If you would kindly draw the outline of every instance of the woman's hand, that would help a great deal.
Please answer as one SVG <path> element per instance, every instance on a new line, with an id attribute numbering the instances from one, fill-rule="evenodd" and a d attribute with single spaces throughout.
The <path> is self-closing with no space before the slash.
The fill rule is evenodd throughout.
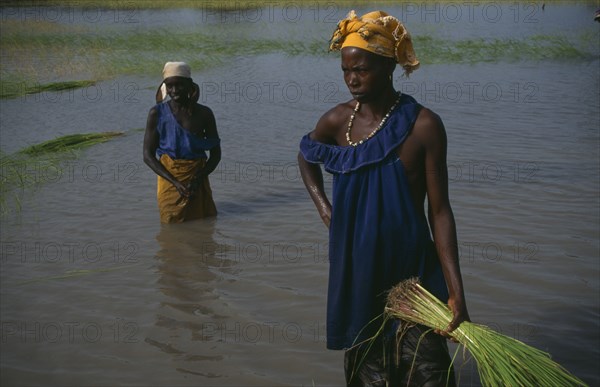
<path id="1" fill-rule="evenodd" d="M 449 298 L 448 305 L 453 314 L 453 318 L 445 330 L 436 330 L 436 334 L 437 333 L 455 342 L 451 335 L 452 331 L 459 327 L 463 321 L 470 321 L 470 317 L 466 308 L 466 304 L 463 299 L 461 300 Z"/>
<path id="2" fill-rule="evenodd" d="M 190 189 L 177 180 L 173 184 L 177 190 L 180 195 L 180 197 L 176 202 L 177 206 L 178 205 L 183 202 L 187 202 L 187 199 L 189 199 L 191 195 L 191 193 Z"/>

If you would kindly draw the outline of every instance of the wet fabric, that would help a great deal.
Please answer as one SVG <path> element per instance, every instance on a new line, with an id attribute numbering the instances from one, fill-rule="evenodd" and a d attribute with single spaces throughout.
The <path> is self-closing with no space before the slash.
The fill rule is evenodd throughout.
<path id="1" fill-rule="evenodd" d="M 357 47 L 381 56 L 391 58 L 404 68 L 406 75 L 418 68 L 419 62 L 415 54 L 410 34 L 398 19 L 382 11 L 373 11 L 359 17 L 352 10 L 347 17 L 339 22 L 332 36 L 330 43 L 330 50 L 339 50 L 345 47 Z"/>
<path id="2" fill-rule="evenodd" d="M 353 387 L 367 386 L 372 387 L 420 386 L 437 387 L 445 386 L 452 387 L 456 386 L 454 373 L 445 338 L 432 332 L 429 328 L 419 325 L 415 325 L 399 331 L 391 336 L 380 336 L 370 348 L 367 343 L 351 348 L 345 352 L 344 363 L 346 382 L 348 386 Z"/>
<path id="3" fill-rule="evenodd" d="M 330 262 L 327 309 L 327 348 L 332 349 L 345 349 L 374 335 L 380 325 L 387 291 L 402 280 L 418 276 L 423 286 L 443 302 L 447 302 L 448 292 L 426 219 L 418 214 L 415 210 L 403 165 L 396 152 L 399 145 L 403 143 L 413 126 L 421 107 L 413 98 L 407 95 L 402 95 L 399 103 L 381 129 L 373 137 L 356 147 L 324 144 L 313 140 L 307 135 L 301 139 L 300 151 L 309 163 L 323 163 L 325 170 L 333 174 L 332 211 L 329 235 L 329 258 Z"/>
<path id="4" fill-rule="evenodd" d="M 212 195 L 212 191 L 209 182 L 208 177 L 204 176 L 198 183 L 198 187 L 193 197 L 188 199 L 182 199 L 175 186 L 165 179 L 158 175 L 157 190 L 157 196 L 161 223 L 177 223 L 217 215 L 217 210 Z M 189 183 L 196 175 L 199 169 L 203 168 L 206 163 L 206 159 L 188 160 L 174 160 L 164 153 L 159 160 L 174 177 L 185 185 Z"/>
<path id="5" fill-rule="evenodd" d="M 182 159 L 191 160 L 201 158 L 207 158 L 206 151 L 212 149 L 220 144 L 220 139 L 204 138 L 192 133 L 179 125 L 167 102 L 156 104 L 158 115 L 157 131 L 159 135 L 159 145 L 156 153 L 159 157 L 166 153 L 173 159 Z"/>

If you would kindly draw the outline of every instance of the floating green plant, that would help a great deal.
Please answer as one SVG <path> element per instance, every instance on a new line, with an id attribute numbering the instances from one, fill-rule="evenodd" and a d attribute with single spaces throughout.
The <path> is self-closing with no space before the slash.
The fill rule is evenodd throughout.
<path id="1" fill-rule="evenodd" d="M 532 36 L 527 39 L 501 38 L 484 38 L 449 40 L 437 38 L 426 35 L 421 35 L 413 38 L 417 53 L 423 64 L 434 63 L 469 63 L 531 61 L 553 60 L 564 61 L 593 59 L 594 55 L 582 46 L 593 43 L 593 37 L 583 34 L 575 43 L 563 36 L 538 35 Z"/>
<path id="2" fill-rule="evenodd" d="M 279 2 L 270 0 L 255 0 L 246 2 L 238 0 L 226 0 L 222 1 L 208 0 L 90 0 L 45 0 L 43 5 L 50 6 L 54 6 L 86 8 L 119 9 L 154 9 L 177 8 L 198 8 L 232 10 L 278 6 L 285 6 L 290 4 L 312 6 L 320 5 L 325 6 L 334 6 L 355 7 L 367 4 L 371 6 L 385 6 L 390 4 L 389 0 L 387 1 L 351 0 L 297 0 L 284 0 Z M 8 7 L 6 6 L 14 7 L 39 6 L 39 0 L 4 0 L 0 6 Z M 545 3 L 585 3 L 585 0 L 575 0 L 571 1 L 561 0 L 546 0 Z M 450 2 L 454 0 L 422 0 L 421 3 L 446 2 Z M 481 3 L 499 2 L 497 0 L 482 0 Z M 500 2 L 508 2 L 512 3 L 515 0 L 500 0 Z"/>
<path id="3" fill-rule="evenodd" d="M 97 82 L 93 80 L 82 80 L 80 81 L 73 81 L 55 82 L 44 84 L 29 84 L 18 82 L 3 81 L 0 90 L 0 98 L 12 98 L 30 94 L 34 94 L 44 92 L 55 92 L 67 90 L 87 87 L 95 84 Z"/>
<path id="4" fill-rule="evenodd" d="M 52 177 L 64 169 L 63 163 L 67 160 L 75 159 L 79 151 L 87 147 L 107 141 L 115 137 L 123 135 L 123 132 L 102 132 L 98 133 L 76 134 L 63 136 L 42 143 L 30 146 L 10 155 L 0 153 L 0 215 L 4 215 L 14 207 L 18 212 L 21 208 L 21 195 L 29 188 L 33 188 L 53 179 Z"/>
<path id="5" fill-rule="evenodd" d="M 299 37 L 296 33 L 270 34 L 265 21 L 254 23 L 216 23 L 209 28 L 188 26 L 176 29 L 165 28 L 116 30 L 109 25 L 97 23 L 80 24 L 37 22 L 29 19 L 22 22 L 8 20 L 2 23 L 0 47 L 4 55 L 0 73 L 0 98 L 39 91 L 58 90 L 60 83 L 49 84 L 48 80 L 81 78 L 96 80 L 108 79 L 123 75 L 155 75 L 162 67 L 166 58 L 179 58 L 189 63 L 196 73 L 225 64 L 234 59 L 277 53 L 292 56 L 328 56 L 327 41 L 333 27 L 324 23 L 307 25 L 307 33 Z M 555 33 L 522 37 L 472 37 L 451 39 L 437 34 L 413 34 L 417 55 L 423 65 L 445 63 L 453 64 L 466 63 L 533 61 L 569 61 L 594 60 L 597 56 L 597 35 L 584 31 L 567 36 L 559 31 Z M 77 84 L 65 82 L 66 87 L 84 87 L 90 83 Z M 301 29 L 301 25 L 292 27 Z"/>
<path id="6" fill-rule="evenodd" d="M 18 153 L 35 156 L 47 153 L 66 152 L 77 150 L 97 144 L 105 142 L 115 137 L 123 135 L 123 132 L 103 132 L 99 133 L 74 134 L 63 136 L 24 148 Z"/>

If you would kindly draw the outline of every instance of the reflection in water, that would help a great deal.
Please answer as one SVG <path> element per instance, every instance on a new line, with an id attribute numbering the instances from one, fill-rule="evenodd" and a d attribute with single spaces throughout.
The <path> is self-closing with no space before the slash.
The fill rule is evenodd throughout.
<path id="1" fill-rule="evenodd" d="M 221 321 L 230 317 L 219 311 L 224 303 L 220 300 L 217 287 L 223 276 L 223 270 L 230 271 L 230 264 L 221 254 L 227 248 L 215 242 L 214 237 L 216 219 L 211 218 L 180 224 L 163 224 L 156 237 L 160 245 L 160 249 L 156 255 L 159 273 L 158 287 L 165 297 L 157 312 L 155 325 L 158 329 L 154 330 L 144 341 L 165 353 L 172 355 L 174 360 L 186 362 L 186 367 L 190 367 L 189 362 L 219 361 L 223 359 L 222 354 L 215 354 L 208 345 L 212 338 L 210 334 L 213 330 L 216 321 Z M 191 370 L 178 366 L 177 371 L 212 378 L 222 375 L 204 371 L 207 367 L 198 366 L 203 371 Z"/>

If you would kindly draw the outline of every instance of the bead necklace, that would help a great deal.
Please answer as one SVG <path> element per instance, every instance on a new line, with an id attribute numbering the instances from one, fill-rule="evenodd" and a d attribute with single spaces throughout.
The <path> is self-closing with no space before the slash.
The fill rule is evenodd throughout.
<path id="1" fill-rule="evenodd" d="M 369 134 L 365 138 L 360 140 L 357 142 L 353 142 L 351 139 L 351 131 L 353 123 L 354 118 L 360 107 L 360 102 L 357 101 L 356 105 L 352 114 L 349 121 L 346 136 L 347 141 L 350 145 L 355 147 L 361 144 L 366 141 L 372 137 L 380 130 L 387 120 L 392 111 L 393 111 L 400 101 L 401 94 L 399 91 L 398 97 L 387 113 L 377 127 Z"/>

